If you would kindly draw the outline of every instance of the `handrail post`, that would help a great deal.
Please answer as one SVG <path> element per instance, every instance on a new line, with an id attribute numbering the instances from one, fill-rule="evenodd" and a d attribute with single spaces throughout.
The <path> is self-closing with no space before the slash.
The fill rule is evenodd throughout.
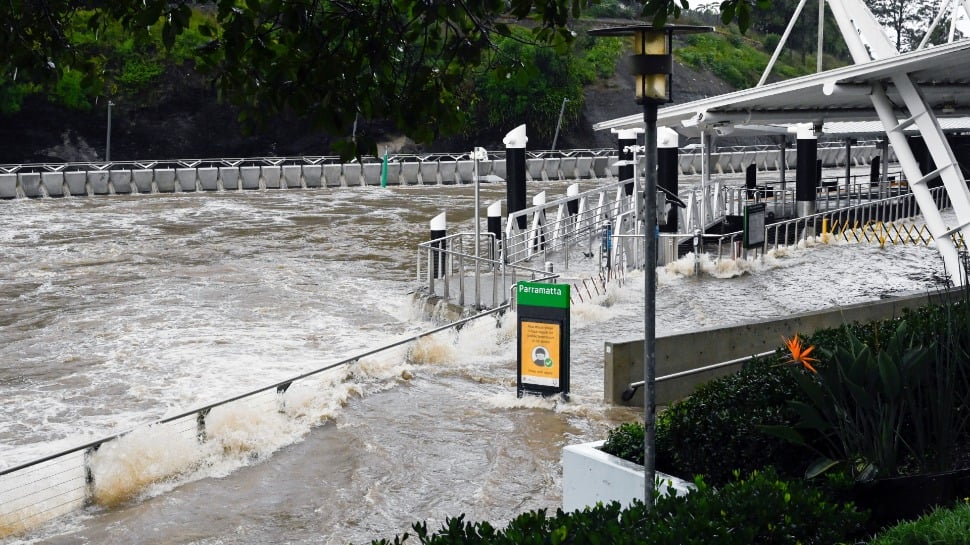
<path id="1" fill-rule="evenodd" d="M 435 251 L 432 245 L 429 244 L 428 249 L 428 265 L 427 270 L 428 284 L 428 288 L 429 294 L 433 296 L 435 294 L 434 279 L 435 272 L 434 269 L 433 252 Z"/>

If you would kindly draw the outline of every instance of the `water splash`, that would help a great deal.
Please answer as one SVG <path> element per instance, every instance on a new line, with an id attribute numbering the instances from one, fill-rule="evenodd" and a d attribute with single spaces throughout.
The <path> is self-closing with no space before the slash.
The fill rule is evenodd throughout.
<path id="1" fill-rule="evenodd" d="M 91 457 L 89 466 L 93 479 L 92 498 L 96 504 L 106 507 L 114 507 L 132 499 L 150 485 L 159 481 L 173 479 L 192 470 L 202 461 L 204 454 L 194 435 L 187 435 L 170 425 L 159 425 L 137 429 L 122 437 L 104 444 Z"/>

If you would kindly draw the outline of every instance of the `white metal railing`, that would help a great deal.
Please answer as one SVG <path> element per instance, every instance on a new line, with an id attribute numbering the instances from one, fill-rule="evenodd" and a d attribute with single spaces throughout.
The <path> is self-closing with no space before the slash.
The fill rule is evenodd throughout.
<path id="1" fill-rule="evenodd" d="M 509 303 L 508 288 L 521 279 L 536 281 L 548 281 L 560 277 L 556 274 L 516 264 L 503 263 L 498 257 L 501 251 L 493 233 L 481 233 L 479 248 L 483 255 L 479 256 L 473 254 L 475 234 L 462 232 L 420 243 L 418 247 L 417 264 L 417 279 L 429 295 L 436 296 L 440 292 L 442 297 L 450 301 L 454 295 L 458 306 L 465 306 L 470 292 L 474 298 L 474 309 L 484 309 L 482 295 L 490 294 L 489 308 L 495 308 Z"/>
<path id="2" fill-rule="evenodd" d="M 537 256 L 544 256 L 550 252 L 566 250 L 571 246 L 586 242 L 589 252 L 600 238 L 603 230 L 607 225 L 617 234 L 629 232 L 635 229 L 633 195 L 626 195 L 625 186 L 633 183 L 631 179 L 606 184 L 598 188 L 512 213 L 507 220 L 502 248 L 502 261 L 511 264 L 530 260 Z M 519 226 L 520 221 L 525 224 L 524 228 Z"/>
<path id="3" fill-rule="evenodd" d="M 787 246 L 796 245 L 818 235 L 824 222 L 831 229 L 860 228 L 880 222 L 889 225 L 896 221 L 920 216 L 921 212 L 912 194 L 896 191 L 894 196 L 865 200 L 863 190 L 863 197 L 852 196 L 862 202 L 853 205 L 830 209 L 810 215 L 765 225 L 764 245 L 758 250 L 765 252 Z M 695 233 L 660 233 L 658 246 L 666 259 L 672 261 L 692 251 L 698 258 L 702 253 L 710 256 L 714 261 L 741 258 L 746 254 L 741 247 L 744 231 L 735 231 L 723 234 L 701 234 L 696 230 Z M 613 237 L 623 241 L 614 245 L 618 254 L 613 258 L 616 264 L 630 268 L 642 268 L 642 235 L 627 234 Z M 944 187 L 931 189 L 931 194 L 939 209 L 949 207 L 949 197 Z M 878 188 L 873 188 L 873 197 L 879 197 Z M 963 247 L 963 241 L 958 240 L 958 245 Z"/>

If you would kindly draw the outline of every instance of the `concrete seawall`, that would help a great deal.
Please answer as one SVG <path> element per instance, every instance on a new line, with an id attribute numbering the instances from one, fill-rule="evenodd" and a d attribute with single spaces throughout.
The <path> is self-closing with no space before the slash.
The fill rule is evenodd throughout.
<path id="1" fill-rule="evenodd" d="M 783 345 L 783 340 L 791 337 L 796 333 L 806 335 L 818 330 L 855 322 L 865 322 L 890 318 L 901 315 L 904 309 L 918 308 L 932 301 L 939 301 L 942 295 L 935 293 L 921 293 L 795 315 L 779 319 L 754 322 L 736 326 L 709 328 L 683 334 L 658 337 L 656 341 L 656 376 L 660 377 L 774 350 Z M 643 381 L 643 340 L 639 339 L 606 343 L 604 358 L 604 399 L 616 405 L 643 406 L 643 388 L 627 403 L 620 396 L 630 383 Z M 656 383 L 657 405 L 665 405 L 688 396 L 696 386 L 713 378 L 740 370 L 742 363 Z"/>
<path id="2" fill-rule="evenodd" d="M 358 163 L 312 163 L 292 164 L 293 159 L 229 159 L 221 161 L 231 166 L 216 165 L 213 160 L 187 160 L 149 168 L 150 163 L 73 164 L 69 165 L 18 165 L 0 168 L 0 199 L 82 196 L 143 193 L 184 193 L 200 191 L 232 191 L 376 186 L 382 183 L 383 162 L 373 159 Z M 618 176 L 617 155 L 611 150 L 574 150 L 570 152 L 536 152 L 527 161 L 527 180 L 550 180 L 612 178 Z M 447 185 L 473 182 L 475 163 L 463 154 L 447 156 L 392 156 L 388 162 L 386 180 L 387 185 Z M 712 153 L 712 171 L 718 174 L 741 173 L 748 164 L 755 164 L 759 170 L 777 169 L 780 157 L 779 149 Z M 478 162 L 479 177 L 493 176 L 506 179 L 505 159 L 501 157 Z M 681 172 L 686 175 L 699 174 L 701 167 L 701 154 L 697 151 L 682 150 L 679 160 Z M 845 163 L 845 148 L 823 147 L 817 153 L 824 166 L 840 166 Z M 852 148 L 852 165 L 867 165 L 879 152 L 874 145 L 857 145 Z M 788 150 L 788 163 L 793 165 L 794 151 Z"/>

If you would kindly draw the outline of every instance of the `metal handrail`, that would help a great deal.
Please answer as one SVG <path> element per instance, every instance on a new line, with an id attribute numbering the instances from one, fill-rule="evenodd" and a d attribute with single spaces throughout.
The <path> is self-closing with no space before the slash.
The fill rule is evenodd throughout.
<path id="1" fill-rule="evenodd" d="M 551 273 L 517 264 L 507 263 L 497 257 L 483 257 L 465 253 L 465 239 L 474 237 L 474 233 L 461 232 L 418 244 L 417 265 L 417 279 L 419 283 L 427 282 L 425 289 L 429 295 L 436 295 L 435 280 L 443 279 L 443 298 L 450 299 L 450 284 L 448 280 L 452 277 L 457 277 L 459 290 L 458 305 L 464 307 L 466 261 L 472 261 L 477 271 L 483 267 L 493 271 L 492 306 L 498 305 L 497 296 L 502 290 L 498 288 L 499 278 L 503 287 L 511 275 L 513 285 L 519 275 L 526 276 L 535 281 L 547 281 L 559 278 L 559 274 Z M 479 235 L 488 237 L 492 243 L 490 248 L 496 248 L 497 244 L 493 233 L 484 232 Z M 497 251 L 492 254 L 498 256 Z"/>
<path id="2" fill-rule="evenodd" d="M 35 460 L 0 470 L 0 476 L 10 474 L 63 456 L 97 447 L 105 443 L 122 437 L 143 428 L 167 423 L 195 415 L 206 413 L 214 408 L 272 390 L 282 393 L 294 382 L 346 365 L 355 363 L 363 358 L 389 350 L 451 328 L 458 327 L 479 318 L 503 311 L 510 306 L 510 302 L 497 307 L 483 311 L 471 316 L 411 336 L 374 349 L 369 350 L 329 365 L 265 386 L 222 400 L 189 410 L 123 431 L 46 456 Z"/>

